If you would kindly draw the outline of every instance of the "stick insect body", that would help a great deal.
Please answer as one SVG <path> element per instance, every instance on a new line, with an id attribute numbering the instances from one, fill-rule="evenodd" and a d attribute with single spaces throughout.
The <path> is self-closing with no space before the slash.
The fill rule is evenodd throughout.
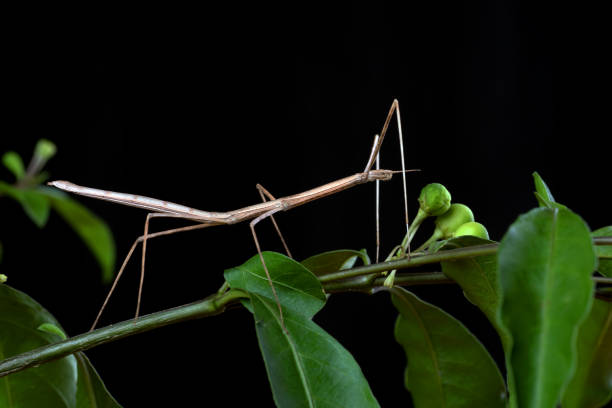
<path id="1" fill-rule="evenodd" d="M 281 324 L 285 331 L 282 309 L 278 296 L 263 257 L 254 227 L 260 221 L 266 218 L 271 217 L 285 247 L 286 251 L 290 254 L 283 238 L 272 215 L 280 211 L 285 211 L 358 185 L 372 181 L 383 181 L 390 180 L 395 173 L 403 173 L 405 185 L 405 170 L 395 171 L 380 169 L 371 169 L 376 159 L 393 113 L 396 113 L 400 135 L 400 147 L 403 154 L 403 144 L 401 134 L 401 125 L 398 102 L 394 100 L 381 132 L 380 137 L 376 136 L 369 160 L 364 171 L 300 193 L 276 199 L 261 186 L 257 186 L 264 202 L 228 212 L 208 212 L 153 198 L 131 194 L 120 193 L 80 186 L 66 181 L 54 181 L 47 184 L 72 193 L 154 211 L 148 214 L 145 224 L 144 234 L 135 241 L 126 258 L 93 325 L 92 330 L 97 323 L 124 269 L 136 246 L 139 242 L 143 243 L 141 275 L 136 313 L 138 318 L 144 275 L 144 263 L 147 239 L 182 231 L 190 230 L 218 225 L 227 225 L 249 220 L 251 230 L 257 250 L 273 294 L 278 306 Z M 154 217 L 166 217 L 186 219 L 199 223 L 195 225 L 148 234 L 149 219 Z M 406 224 L 408 222 L 406 207 Z M 377 228 L 377 244 L 378 242 L 378 226 Z M 266 202 L 266 197 L 271 200 Z"/>

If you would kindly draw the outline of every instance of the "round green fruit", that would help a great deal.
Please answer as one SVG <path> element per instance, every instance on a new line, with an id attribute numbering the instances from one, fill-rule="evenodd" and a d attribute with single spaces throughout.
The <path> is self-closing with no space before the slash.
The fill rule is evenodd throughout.
<path id="1" fill-rule="evenodd" d="M 442 184 L 436 183 L 430 183 L 422 189 L 418 200 L 421 208 L 428 216 L 436 216 L 441 215 L 448 211 L 451 205 L 451 196 L 449 192 Z"/>
<path id="2" fill-rule="evenodd" d="M 484 239 L 489 239 L 489 235 L 487 229 L 481 224 L 477 222 L 471 222 L 465 223 L 458 228 L 455 232 L 455 237 L 462 236 L 467 236 L 465 235 L 473 236 Z"/>
<path id="3" fill-rule="evenodd" d="M 457 229 L 463 224 L 474 221 L 474 217 L 470 208 L 463 204 L 455 203 L 450 206 L 447 212 L 437 217 L 435 221 L 436 229 L 441 237 L 441 238 L 445 239 L 453 237 Z"/>

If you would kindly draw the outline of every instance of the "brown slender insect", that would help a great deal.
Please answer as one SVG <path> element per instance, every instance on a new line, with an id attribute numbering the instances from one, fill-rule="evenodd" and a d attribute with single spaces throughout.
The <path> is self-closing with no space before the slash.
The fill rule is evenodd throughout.
<path id="1" fill-rule="evenodd" d="M 288 210 L 307 203 L 342 191 L 357 185 L 372 181 L 389 180 L 396 173 L 403 173 L 406 228 L 408 224 L 408 217 L 406 197 L 406 183 L 400 115 L 398 101 L 394 100 L 383 126 L 380 136 L 376 135 L 369 159 L 364 171 L 300 193 L 276 199 L 268 191 L 258 184 L 257 187 L 264 202 L 227 212 L 209 212 L 149 197 L 103 190 L 79 186 L 66 181 L 52 181 L 47 184 L 72 193 L 154 211 L 146 216 L 143 235 L 136 239 L 124 261 L 100 310 L 90 330 L 95 328 L 104 309 L 138 243 L 142 242 L 142 250 L 141 273 L 135 319 L 139 316 L 144 276 L 146 245 L 148 239 L 179 232 L 220 225 L 228 225 L 250 220 L 250 227 L 255 245 L 279 310 L 280 324 L 286 332 L 281 304 L 263 257 L 254 226 L 265 218 L 271 218 L 289 256 L 291 255 L 273 216 L 276 212 Z M 395 112 L 397 120 L 402 160 L 402 171 L 385 170 L 377 168 L 372 170 L 373 162 L 378 159 L 380 149 L 392 117 Z M 150 219 L 155 217 L 165 217 L 185 219 L 199 223 L 195 225 L 152 233 L 148 232 Z M 379 243 L 379 230 L 377 217 L 377 254 Z"/>

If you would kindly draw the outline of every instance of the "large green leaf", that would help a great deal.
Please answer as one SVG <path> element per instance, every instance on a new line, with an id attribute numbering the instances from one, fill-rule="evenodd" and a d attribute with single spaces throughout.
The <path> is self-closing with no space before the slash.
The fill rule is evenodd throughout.
<path id="1" fill-rule="evenodd" d="M 114 398 L 110 394 L 96 371 L 84 353 L 76 353 L 75 356 L 77 360 L 78 374 L 77 392 L 76 399 L 76 408 L 116 408 L 120 406 Z"/>
<path id="2" fill-rule="evenodd" d="M 514 377 L 518 406 L 522 408 L 537 407 L 553 407 L 560 401 L 563 389 L 572 376 L 576 359 L 576 339 L 578 327 L 590 310 L 594 287 L 591 277 L 596 261 L 590 233 L 582 219 L 567 209 L 552 208 L 537 208 L 522 216 L 511 226 L 501 242 L 498 253 L 499 270 L 502 295 L 501 320 L 512 336 L 512 351 L 508 361 Z"/>
<path id="3" fill-rule="evenodd" d="M 493 359 L 484 347 L 463 324 L 439 308 L 423 301 L 413 294 L 398 286 L 391 289 L 393 303 L 400 313 L 395 325 L 395 338 L 403 346 L 408 361 L 405 373 L 405 385 L 412 395 L 414 406 L 418 408 L 427 407 L 458 407 L 483 408 L 504 407 L 506 403 L 506 392 L 503 378 Z"/>
<path id="4" fill-rule="evenodd" d="M 581 325 L 578 338 L 578 355 L 577 368 L 573 378 L 565 391 L 562 408 L 582 408 L 601 407 L 611 400 L 612 396 L 612 303 L 595 299 L 589 316 Z"/>
<path id="5" fill-rule="evenodd" d="M 499 336 L 507 359 L 510 354 L 511 340 L 507 330 L 501 323 L 498 311 L 501 306 L 501 290 L 498 269 L 497 254 L 446 261 L 441 263 L 443 273 L 448 276 L 460 285 L 467 299 L 482 311 L 496 330 Z M 469 236 L 463 236 L 446 241 L 442 249 L 446 250 L 491 243 L 491 241 Z M 516 402 L 514 388 L 514 378 L 511 374 L 510 364 L 506 364 L 507 372 L 508 387 L 510 394 L 510 407 L 516 407 Z"/>
<path id="6" fill-rule="evenodd" d="M 265 252 L 264 258 L 281 302 L 285 329 L 281 324 L 279 311 L 265 276 L 259 256 L 255 256 L 242 265 L 226 271 L 224 275 L 232 288 L 249 292 L 251 309 L 254 315 L 256 330 L 276 405 L 282 407 L 379 407 L 360 368 L 348 351 L 326 332 L 312 321 L 311 317 L 324 306 L 325 296 L 317 278 L 302 265 L 280 254 Z"/>
<path id="7" fill-rule="evenodd" d="M 103 281 L 108 282 L 112 280 L 116 255 L 114 242 L 112 234 L 109 228 L 105 222 L 82 205 L 64 194 L 48 188 L 41 188 L 40 191 L 44 193 L 49 199 L 52 206 L 73 229 L 79 235 L 96 259 L 102 271 Z"/>
<path id="8" fill-rule="evenodd" d="M 37 226 L 42 228 L 47 222 L 50 210 L 50 205 L 47 197 L 37 189 L 25 188 L 23 189 L 12 186 L 4 182 L 0 181 L 0 193 L 4 193 L 11 197 L 20 203 L 24 211 Z"/>
<path id="9" fill-rule="evenodd" d="M 606 245 L 597 245 L 595 247 L 596 253 L 599 259 L 599 263 L 597 268 L 598 272 L 605 276 L 612 277 L 612 246 Z M 592 232 L 592 237 L 612 236 L 612 226 L 608 226 L 596 230 Z"/>
<path id="10" fill-rule="evenodd" d="M 497 258 L 496 254 L 492 254 L 483 256 L 446 261 L 441 263 L 442 271 L 461 286 L 467 299 L 479 308 L 496 328 L 499 328 L 497 311 L 501 302 L 501 289 L 499 285 L 499 278 L 497 270 Z M 491 243 L 493 242 L 470 236 L 463 236 L 447 241 L 441 250 L 446 250 Z"/>
<path id="11" fill-rule="evenodd" d="M 319 280 L 301 264 L 281 254 L 273 252 L 263 252 L 264 259 L 283 309 L 291 309 L 297 313 L 310 318 L 322 308 L 326 299 Z M 232 289 L 240 289 L 251 294 L 256 294 L 275 301 L 270 285 L 258 255 L 251 258 L 241 265 L 225 271 L 225 277 Z"/>
<path id="12" fill-rule="evenodd" d="M 77 364 L 74 356 L 68 356 L 56 361 L 5 376 L 0 378 L 0 406 L 9 408 L 16 407 L 24 408 L 33 407 L 59 408 L 74 407 L 76 403 L 77 379 Z M 59 326 L 58 322 L 41 305 L 25 294 L 6 285 L 0 285 L 0 360 L 48 344 L 58 341 L 58 335 L 37 328 L 46 323 Z"/>
<path id="13" fill-rule="evenodd" d="M 76 408 L 115 408 L 120 406 L 110 394 L 96 371 L 85 354 L 81 352 L 74 353 L 77 363 L 78 373 L 76 402 Z M 50 323 L 44 323 L 38 327 L 38 329 L 59 336 L 59 340 L 65 340 L 67 337 L 61 328 Z"/>

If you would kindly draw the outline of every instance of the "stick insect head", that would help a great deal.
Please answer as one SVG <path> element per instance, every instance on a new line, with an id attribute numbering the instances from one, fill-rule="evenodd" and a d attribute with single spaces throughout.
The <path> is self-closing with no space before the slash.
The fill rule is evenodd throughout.
<path id="1" fill-rule="evenodd" d="M 374 169 L 376 170 L 371 170 L 367 172 L 367 180 L 370 181 L 377 180 L 381 180 L 386 181 L 391 179 L 394 173 L 394 172 L 390 170 L 378 169 Z"/>
<path id="2" fill-rule="evenodd" d="M 420 171 L 420 169 L 412 169 L 403 171 L 401 170 L 393 171 L 395 170 L 375 169 L 376 170 L 371 170 L 367 172 L 367 180 L 370 181 L 377 180 L 381 180 L 386 181 L 392 178 L 394 174 L 411 172 Z"/>

